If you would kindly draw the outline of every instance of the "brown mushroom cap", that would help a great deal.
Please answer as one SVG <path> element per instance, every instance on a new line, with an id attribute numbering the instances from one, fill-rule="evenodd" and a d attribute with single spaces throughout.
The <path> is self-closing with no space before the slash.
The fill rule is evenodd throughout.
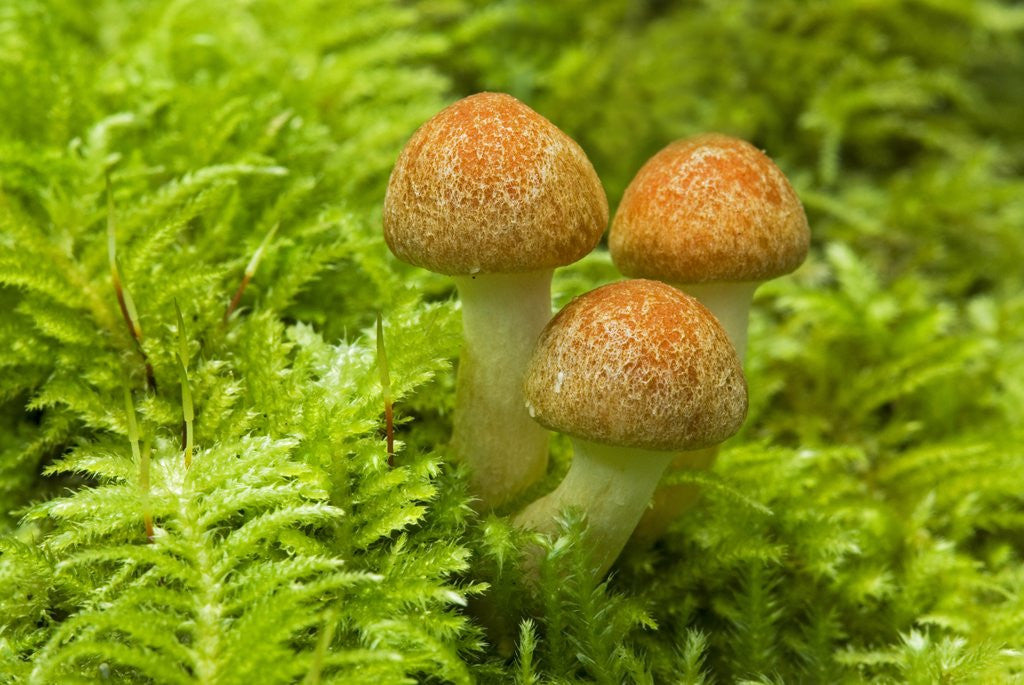
<path id="1" fill-rule="evenodd" d="M 576 261 L 594 249 L 608 223 L 608 203 L 602 186 L 583 150 L 555 125 L 510 95 L 495 93 L 480 93 L 455 102 L 421 126 L 407 143 L 391 173 L 384 206 L 384 236 L 390 248 L 399 259 L 430 270 L 451 275 L 524 272 L 552 268 Z"/>
<path id="2" fill-rule="evenodd" d="M 803 207 L 788 180 L 770 158 L 749 143 L 720 134 L 706 134 L 670 144 L 649 160 L 640 170 L 626 190 L 613 222 L 608 245 L 619 271 L 631 277 L 653 278 L 681 284 L 715 281 L 763 281 L 791 272 L 805 260 L 811 235 Z"/>
<path id="3" fill-rule="evenodd" d="M 689 450 L 717 444 L 737 431 L 746 415 L 747 389 L 740 362 L 723 328 L 699 301 L 661 282 L 634 280 L 606 285 L 573 300 L 555 316 L 542 333 L 529 366 L 524 392 L 531 415 L 547 428 L 603 444 L 659 450 Z"/>

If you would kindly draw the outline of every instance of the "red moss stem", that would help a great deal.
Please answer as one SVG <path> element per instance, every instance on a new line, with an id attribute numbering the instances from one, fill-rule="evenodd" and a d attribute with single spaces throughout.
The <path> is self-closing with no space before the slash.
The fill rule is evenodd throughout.
<path id="1" fill-rule="evenodd" d="M 145 368 L 147 385 L 151 391 L 156 392 L 157 386 L 153 368 L 142 345 L 143 334 L 137 311 L 131 296 L 123 284 L 117 260 L 114 209 L 109 174 L 106 181 L 107 185 L 107 201 L 108 257 L 112 278 L 113 285 L 121 314 L 140 354 Z"/>
<path id="2" fill-rule="evenodd" d="M 394 467 L 394 454 L 393 403 L 388 363 L 384 340 L 382 317 L 378 311 L 376 323 L 377 327 L 377 358 L 385 412 L 385 424 L 386 446 L 389 467 Z"/>
<path id="3" fill-rule="evenodd" d="M 221 322 L 226 325 L 231 315 L 236 309 L 250 281 L 254 275 L 261 259 L 267 247 L 277 231 L 279 224 L 275 224 L 268 232 L 251 258 L 246 268 L 241 282 L 230 301 L 225 311 Z"/>

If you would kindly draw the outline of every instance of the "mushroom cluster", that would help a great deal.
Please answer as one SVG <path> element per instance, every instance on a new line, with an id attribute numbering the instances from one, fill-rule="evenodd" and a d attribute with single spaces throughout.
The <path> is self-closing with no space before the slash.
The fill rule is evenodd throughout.
<path id="1" fill-rule="evenodd" d="M 612 225 L 609 247 L 622 274 L 639 279 L 605 285 L 572 301 L 552 319 L 550 288 L 553 269 L 579 260 L 597 245 L 608 221 L 608 203 L 599 179 L 582 149 L 550 121 L 509 95 L 483 92 L 454 103 L 421 126 L 404 147 L 389 180 L 383 214 L 385 242 L 400 260 L 453 277 L 462 305 L 463 347 L 459 361 L 452 440 L 454 457 L 468 466 L 470 487 L 480 511 L 505 507 L 545 474 L 548 456 L 548 429 L 569 435 L 575 450 L 570 470 L 555 490 L 523 507 L 512 518 L 517 527 L 552 534 L 559 511 L 572 506 L 586 513 L 594 565 L 600 574 L 610 567 L 650 505 L 652 494 L 669 463 L 692 468 L 709 467 L 717 445 L 737 431 L 746 414 L 747 397 L 742 368 L 750 301 L 758 283 L 793 270 L 805 257 L 810 236 L 802 206 L 785 177 L 769 158 L 748 143 L 714 133 L 671 144 L 644 165 L 626 191 Z M 657 534 L 694 496 L 680 487 L 660 490 L 647 528 Z"/>

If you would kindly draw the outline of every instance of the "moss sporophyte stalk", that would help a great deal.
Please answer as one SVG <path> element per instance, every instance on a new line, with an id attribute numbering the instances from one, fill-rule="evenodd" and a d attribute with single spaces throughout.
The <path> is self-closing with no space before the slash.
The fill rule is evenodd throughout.
<path id="1" fill-rule="evenodd" d="M 393 398 L 389 367 L 384 337 L 383 316 L 378 312 L 376 319 L 376 352 L 378 369 L 385 416 L 385 440 L 388 462 L 388 466 L 394 467 L 394 429 Z"/>
<path id="2" fill-rule="evenodd" d="M 141 498 L 146 540 L 152 544 L 154 537 L 154 527 L 150 499 L 150 451 L 148 442 L 141 451 L 139 445 L 139 431 L 130 389 L 125 378 L 124 391 L 124 402 L 126 415 L 128 436 L 131 446 L 133 459 L 139 466 L 139 473 L 138 480 L 141 491 Z"/>
<path id="3" fill-rule="evenodd" d="M 190 356 L 188 350 L 188 344 L 180 308 L 176 299 L 174 303 L 177 323 L 177 336 L 178 348 L 175 354 L 180 375 L 182 411 L 184 422 L 183 452 L 185 469 L 190 468 L 194 451 L 194 423 L 195 417 L 191 386 L 188 370 L 188 361 Z"/>
<path id="4" fill-rule="evenodd" d="M 154 372 L 143 345 L 143 333 L 137 309 L 129 291 L 123 282 L 117 257 L 116 226 L 112 187 L 108 173 L 106 177 L 107 219 L 107 248 L 108 262 L 113 286 L 120 311 L 142 360 L 145 369 L 147 384 L 151 390 L 156 390 L 156 382 Z"/>

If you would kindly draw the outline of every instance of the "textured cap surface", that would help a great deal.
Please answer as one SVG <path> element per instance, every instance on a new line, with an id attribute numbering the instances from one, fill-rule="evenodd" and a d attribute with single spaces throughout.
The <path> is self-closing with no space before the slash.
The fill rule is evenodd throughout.
<path id="1" fill-rule="evenodd" d="M 482 93 L 459 100 L 430 119 L 408 141 L 391 173 L 384 206 L 384 236 L 393 253 L 402 260 L 433 271 L 453 275 L 522 272 L 555 267 L 574 262 L 592 250 L 608 225 L 608 201 L 596 173 L 579 145 L 542 116 L 508 94 Z"/>
<path id="2" fill-rule="evenodd" d="M 613 222 L 609 245 L 615 263 L 623 274 L 684 284 L 712 281 L 763 281 L 788 273 L 805 261 L 811 234 L 801 202 L 786 178 L 770 158 L 749 143 L 720 134 L 706 134 L 670 144 L 649 160 L 640 170 L 626 190 Z"/>
<path id="3" fill-rule="evenodd" d="M 661 282 L 634 280 L 606 285 L 573 300 L 555 316 L 542 333 L 528 369 L 524 390 L 528 408 L 536 420 L 550 429 L 600 443 L 657 450 L 691 450 L 719 443 L 737 431 L 746 415 L 747 389 L 740 362 L 721 325 L 697 300 Z"/>

